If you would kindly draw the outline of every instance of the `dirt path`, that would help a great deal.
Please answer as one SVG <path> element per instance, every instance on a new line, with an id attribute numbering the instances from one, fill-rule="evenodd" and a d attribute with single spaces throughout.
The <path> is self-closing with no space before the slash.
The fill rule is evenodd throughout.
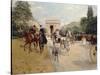
<path id="1" fill-rule="evenodd" d="M 53 64 L 55 67 L 55 71 L 70 71 L 83 70 L 87 70 L 96 69 L 96 64 L 91 63 L 89 55 L 89 49 L 88 48 L 83 46 L 81 43 L 82 42 L 76 42 L 75 44 L 71 45 L 69 53 L 65 52 L 67 51 L 61 48 L 61 52 L 62 51 L 59 55 L 59 62 L 56 62 L 53 60 L 51 52 L 53 44 L 52 46 L 52 42 L 50 38 L 48 38 L 49 42 L 48 45 L 49 49 L 48 49 L 50 53 L 51 57 L 51 60 Z"/>
<path id="2" fill-rule="evenodd" d="M 35 47 L 32 47 L 32 51 L 29 55 L 28 51 L 28 47 L 25 52 L 23 47 L 22 47 L 24 43 L 23 41 L 18 39 L 14 39 L 13 41 L 12 39 L 12 70 L 14 74 L 18 74 L 31 73 L 38 73 L 42 72 L 40 73 L 45 72 L 53 72 L 54 70 L 54 68 L 51 62 L 50 57 L 48 53 L 49 53 L 47 49 L 47 47 L 45 47 L 45 49 L 42 54 L 37 53 L 36 51 L 37 50 L 33 48 Z"/>
<path id="3" fill-rule="evenodd" d="M 33 46 L 32 49 L 33 50 L 29 55 L 28 50 L 27 48 L 25 52 L 23 48 L 23 47 L 20 46 L 24 44 L 24 42 L 23 41 L 18 39 L 12 40 L 12 70 L 14 74 L 17 73 L 15 74 L 30 73 L 35 73 L 50 72 L 57 72 L 70 71 L 83 70 L 87 70 L 96 69 L 96 64 L 91 63 L 89 56 L 89 50 L 87 45 L 87 47 L 81 46 L 83 45 L 79 42 L 74 43 L 76 44 L 71 45 L 69 53 L 64 49 L 61 48 L 61 53 L 59 55 L 59 62 L 55 62 L 51 54 L 53 44 L 52 43 L 51 39 L 49 37 L 48 39 L 48 43 L 46 47 L 45 48 L 44 52 L 41 54 L 37 53 L 36 50 L 36 48 L 35 50 Z"/>

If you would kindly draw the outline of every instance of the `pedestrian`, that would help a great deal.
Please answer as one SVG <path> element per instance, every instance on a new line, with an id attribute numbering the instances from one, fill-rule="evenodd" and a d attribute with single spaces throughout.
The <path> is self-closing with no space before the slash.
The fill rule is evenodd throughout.
<path id="1" fill-rule="evenodd" d="M 60 43 L 54 43 L 53 46 L 52 54 L 54 58 L 55 61 L 59 62 L 59 58 L 60 48 Z"/>
<path id="2" fill-rule="evenodd" d="M 82 38 L 82 43 L 85 47 L 86 43 L 86 39 L 84 35 Z"/>

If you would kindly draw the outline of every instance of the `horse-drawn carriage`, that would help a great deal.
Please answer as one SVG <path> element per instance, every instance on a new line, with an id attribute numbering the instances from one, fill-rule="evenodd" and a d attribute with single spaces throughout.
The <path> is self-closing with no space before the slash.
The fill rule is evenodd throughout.
<path id="1" fill-rule="evenodd" d="M 84 34 L 82 35 L 81 36 L 81 37 L 85 37 L 86 40 L 89 44 L 89 53 L 90 59 L 92 63 L 96 63 L 97 61 L 97 35 L 93 34 Z"/>
<path id="2" fill-rule="evenodd" d="M 91 35 L 91 39 L 89 39 L 90 45 L 90 54 L 89 52 L 90 58 L 92 63 L 96 63 L 97 61 L 97 36 L 95 35 Z"/>
<path id="3" fill-rule="evenodd" d="M 92 63 L 96 63 L 97 61 L 97 35 L 93 34 L 89 34 L 81 33 L 77 33 L 79 34 L 74 34 L 76 42 L 77 41 L 83 41 L 84 42 L 83 38 L 84 40 L 85 38 L 85 46 L 87 41 L 88 42 L 89 48 L 89 57 Z"/>

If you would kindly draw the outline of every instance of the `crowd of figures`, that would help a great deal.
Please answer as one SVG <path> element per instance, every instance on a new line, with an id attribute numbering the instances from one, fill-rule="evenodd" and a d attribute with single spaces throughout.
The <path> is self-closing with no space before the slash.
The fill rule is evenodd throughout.
<path id="1" fill-rule="evenodd" d="M 97 36 L 96 35 L 82 34 L 73 34 L 72 32 L 68 31 L 67 31 L 65 36 L 60 35 L 60 32 L 57 28 L 55 31 L 51 33 L 51 38 L 50 36 L 53 46 L 52 51 L 52 55 L 57 62 L 58 60 L 59 54 L 62 50 L 62 49 L 66 50 L 67 54 L 70 50 L 71 45 L 75 43 L 75 41 L 82 41 L 83 45 L 85 45 L 87 41 L 88 42 L 91 44 L 96 45 L 97 43 Z M 29 54 L 32 50 L 31 45 L 33 44 L 35 48 L 37 48 L 39 47 L 39 53 L 42 53 L 44 49 L 44 46 L 47 44 L 48 40 L 47 40 L 45 28 L 41 25 L 40 24 L 40 28 L 37 32 L 36 27 L 34 24 L 34 26 L 30 28 L 27 30 L 23 31 L 23 36 L 25 40 L 24 48 L 24 52 L 26 49 L 26 45 L 29 45 Z M 97 48 L 96 46 L 95 51 Z M 38 49 L 34 49 L 36 50 Z"/>
<path id="2" fill-rule="evenodd" d="M 92 46 L 95 45 L 95 49 L 94 53 L 92 49 L 90 52 L 93 52 L 89 54 L 96 55 L 97 48 L 96 44 L 97 46 L 97 36 L 92 34 L 91 35 L 89 34 L 73 34 L 72 32 L 68 31 L 65 36 L 61 36 L 58 29 L 54 31 L 51 35 L 52 43 L 53 43 L 52 56 L 53 56 L 55 61 L 60 61 L 58 60 L 59 56 L 59 55 L 62 50 L 66 50 L 67 53 L 69 53 L 71 45 L 75 43 L 77 41 L 82 41 L 83 46 L 84 45 L 87 45 L 87 41 L 89 44 L 90 45 Z"/>
<path id="3" fill-rule="evenodd" d="M 55 61 L 59 61 L 58 57 L 59 59 L 59 55 L 62 51 L 63 50 L 64 50 L 68 53 L 70 50 L 70 45 L 74 43 L 74 38 L 71 32 L 69 30 L 66 34 L 66 36 L 64 36 L 60 35 L 60 31 L 57 29 L 51 34 L 51 38 L 53 45 L 52 52 L 52 56 L 53 56 Z"/>

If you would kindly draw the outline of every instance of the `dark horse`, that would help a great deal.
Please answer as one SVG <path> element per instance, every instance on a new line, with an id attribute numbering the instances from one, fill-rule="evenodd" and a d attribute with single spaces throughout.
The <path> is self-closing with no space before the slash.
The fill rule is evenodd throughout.
<path id="1" fill-rule="evenodd" d="M 44 45 L 47 44 L 47 40 L 45 35 L 46 34 L 40 31 L 39 38 L 39 43 L 40 53 L 42 53 L 44 49 Z"/>

